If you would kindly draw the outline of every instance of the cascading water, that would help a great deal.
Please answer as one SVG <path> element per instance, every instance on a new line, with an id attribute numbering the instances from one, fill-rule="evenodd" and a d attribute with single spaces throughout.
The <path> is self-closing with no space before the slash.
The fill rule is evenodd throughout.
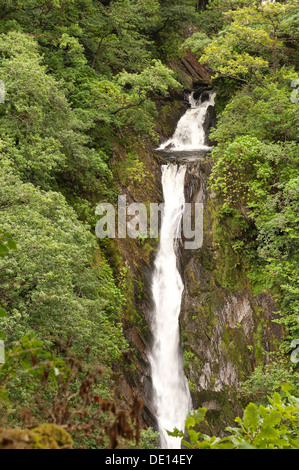
<path id="1" fill-rule="evenodd" d="M 215 93 L 207 93 L 207 100 L 202 101 L 201 95 L 198 100 L 194 99 L 193 94 L 189 95 L 189 101 L 190 107 L 178 122 L 177 127 L 173 136 L 163 144 L 161 144 L 158 150 L 168 149 L 172 151 L 177 151 L 202 150 L 209 150 L 209 147 L 205 143 L 206 138 L 205 131 L 203 126 L 208 106 L 214 106 Z"/>
<path id="2" fill-rule="evenodd" d="M 171 164 L 162 166 L 162 181 L 164 197 L 164 209 L 161 228 L 159 248 L 155 263 L 155 268 L 152 283 L 152 290 L 154 305 L 152 328 L 154 343 L 149 358 L 151 366 L 154 395 L 154 403 L 156 410 L 156 415 L 159 428 L 162 448 L 173 449 L 180 448 L 180 439 L 168 436 L 166 429 L 171 431 L 176 427 L 183 430 L 186 416 L 191 406 L 191 402 L 188 384 L 183 372 L 183 359 L 179 349 L 179 326 L 178 322 L 180 311 L 181 297 L 183 290 L 183 284 L 177 268 L 177 260 L 175 250 L 175 238 L 180 228 L 181 219 L 184 209 L 184 180 L 186 167 Z"/>
<path id="3" fill-rule="evenodd" d="M 154 271 L 152 279 L 152 293 L 154 306 L 151 325 L 153 337 L 152 349 L 148 355 L 151 369 L 153 388 L 153 400 L 158 426 L 160 433 L 161 447 L 167 449 L 179 449 L 181 445 L 180 439 L 168 436 L 167 430 L 171 431 L 175 428 L 184 431 L 184 424 L 187 415 L 192 406 L 188 383 L 183 371 L 184 361 L 180 346 L 179 319 L 181 300 L 184 287 L 180 274 L 177 268 L 176 243 L 180 232 L 185 203 L 184 186 L 186 166 L 170 163 L 162 166 L 162 183 L 164 199 L 159 249 L 156 257 Z M 209 93 L 207 100 L 195 99 L 190 94 L 189 101 L 191 107 L 179 121 L 173 137 L 160 146 L 159 150 L 167 149 L 168 152 L 210 149 L 205 144 L 205 133 L 203 126 L 208 105 L 214 105 L 214 98 L 215 94 Z"/>

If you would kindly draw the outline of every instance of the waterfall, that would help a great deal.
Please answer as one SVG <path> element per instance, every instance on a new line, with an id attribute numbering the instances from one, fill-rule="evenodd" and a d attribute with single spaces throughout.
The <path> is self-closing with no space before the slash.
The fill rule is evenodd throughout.
<path id="1" fill-rule="evenodd" d="M 182 216 L 184 212 L 185 202 L 184 188 L 186 165 L 169 163 L 162 166 L 162 184 L 164 200 L 160 238 L 160 242 L 156 258 L 152 280 L 152 286 L 153 308 L 151 326 L 153 338 L 153 345 L 148 355 L 151 369 L 153 388 L 153 403 L 159 429 L 162 449 L 179 449 L 181 445 L 181 439 L 168 436 L 166 430 L 171 431 L 175 428 L 184 431 L 184 425 L 188 412 L 192 407 L 192 403 L 187 380 L 183 372 L 184 360 L 180 344 L 179 318 L 182 294 L 184 287 L 180 274 L 177 267 L 176 242 L 180 233 Z M 209 147 L 205 145 L 206 138 L 204 124 L 208 106 L 214 105 L 215 93 L 206 92 L 197 99 L 191 94 L 189 98 L 190 107 L 179 121 L 173 137 L 158 148 L 177 155 L 176 151 L 188 153 L 189 150 L 195 150 L 202 156 L 202 150 L 208 151 Z"/>
<path id="2" fill-rule="evenodd" d="M 172 431 L 175 427 L 184 431 L 185 418 L 191 406 L 191 400 L 187 381 L 183 372 L 183 358 L 180 350 L 179 325 L 178 321 L 180 312 L 181 297 L 183 290 L 183 283 L 177 268 L 177 262 L 174 237 L 179 233 L 182 215 L 184 210 L 184 180 L 186 167 L 171 164 L 162 166 L 162 182 L 164 198 L 164 211 L 162 217 L 162 221 L 160 237 L 160 244 L 156 259 L 152 283 L 152 290 L 154 305 L 152 328 L 154 343 L 149 358 L 151 364 L 154 396 L 154 402 L 161 440 L 161 448 L 174 449 L 180 448 L 180 439 L 168 436 L 166 430 Z"/>
<path id="3" fill-rule="evenodd" d="M 207 99 L 202 101 L 202 96 L 195 100 L 192 93 L 189 97 L 189 101 L 190 107 L 178 122 L 175 132 L 171 138 L 159 146 L 159 150 L 168 149 L 172 151 L 181 150 L 179 151 L 198 150 L 209 150 L 209 147 L 205 143 L 206 138 L 205 131 L 203 126 L 208 106 L 214 106 L 215 93 L 205 93 Z"/>

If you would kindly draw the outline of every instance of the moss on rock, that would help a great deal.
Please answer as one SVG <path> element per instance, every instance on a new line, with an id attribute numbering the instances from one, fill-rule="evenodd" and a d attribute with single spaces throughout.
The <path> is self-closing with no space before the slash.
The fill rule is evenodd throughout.
<path id="1" fill-rule="evenodd" d="M 226 240 L 225 235 L 216 222 L 219 209 L 208 190 L 209 164 L 208 160 L 197 163 L 197 171 L 193 168 L 187 170 L 186 197 L 187 202 L 204 202 L 203 246 L 197 250 L 180 250 L 181 270 L 185 288 L 182 299 L 180 322 L 183 349 L 188 360 L 185 364 L 185 372 L 191 388 L 194 407 L 206 407 L 208 411 L 206 416 L 210 427 L 204 431 L 214 434 L 221 434 L 225 426 L 233 425 L 234 418 L 241 407 L 240 402 L 241 398 L 238 392 L 240 382 L 250 376 L 256 365 L 264 362 L 265 352 L 273 347 L 273 337 L 278 334 L 272 323 L 274 304 L 271 298 L 266 295 L 256 296 L 251 292 L 246 274 L 241 268 L 238 258 L 225 247 Z M 230 227 L 228 218 L 228 231 Z"/>
<path id="2" fill-rule="evenodd" d="M 73 441 L 70 435 L 61 427 L 54 424 L 45 424 L 29 430 L 17 429 L 0 429 L 0 449 L 71 449 L 73 446 Z"/>

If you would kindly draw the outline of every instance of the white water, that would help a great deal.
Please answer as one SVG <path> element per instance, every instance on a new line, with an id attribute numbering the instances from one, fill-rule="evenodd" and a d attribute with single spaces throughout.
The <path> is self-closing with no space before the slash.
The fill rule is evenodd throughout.
<path id="1" fill-rule="evenodd" d="M 181 298 L 184 286 L 177 268 L 177 259 L 175 249 L 175 235 L 179 232 L 181 219 L 184 209 L 184 182 L 186 167 L 170 164 L 162 166 L 162 180 L 164 199 L 164 212 L 162 216 L 162 221 L 160 237 L 160 244 L 156 259 L 152 283 L 152 290 L 154 305 L 152 328 L 154 343 L 149 358 L 151 366 L 156 416 L 160 433 L 161 447 L 168 449 L 179 449 L 181 439 L 168 436 L 166 430 L 172 431 L 175 427 L 184 431 L 184 425 L 187 414 L 191 407 L 191 400 L 187 381 L 183 372 L 183 359 L 180 351 L 179 326 L 178 320 L 180 312 Z"/>
<path id="2" fill-rule="evenodd" d="M 172 151 L 180 150 L 181 151 L 209 149 L 209 147 L 205 145 L 205 132 L 203 126 L 207 109 L 210 105 L 214 106 L 215 93 L 209 93 L 209 99 L 201 103 L 201 96 L 197 101 L 193 97 L 193 93 L 189 97 L 189 101 L 190 107 L 178 122 L 174 135 L 167 141 L 160 145 L 159 150 L 168 149 Z"/>
<path id="3" fill-rule="evenodd" d="M 180 274 L 177 268 L 176 239 L 180 231 L 185 202 L 184 189 L 186 165 L 168 164 L 162 166 L 162 183 L 164 199 L 164 208 L 161 227 L 159 248 L 157 253 L 152 281 L 152 291 L 154 306 L 152 314 L 152 322 L 153 344 L 152 349 L 148 356 L 151 367 L 153 390 L 153 403 L 160 433 L 161 447 L 165 449 L 179 449 L 181 445 L 181 439 L 168 436 L 166 430 L 171 431 L 175 428 L 184 431 L 184 425 L 188 412 L 193 407 L 187 381 L 183 371 L 184 361 L 180 346 L 179 321 L 182 294 L 184 287 Z M 203 126 L 208 105 L 214 105 L 215 93 L 209 93 L 209 99 L 202 103 L 200 98 L 196 101 L 191 94 L 189 98 L 190 107 L 179 121 L 173 137 L 160 146 L 161 150 L 167 148 L 170 152 L 209 149 L 205 144 L 205 133 Z"/>

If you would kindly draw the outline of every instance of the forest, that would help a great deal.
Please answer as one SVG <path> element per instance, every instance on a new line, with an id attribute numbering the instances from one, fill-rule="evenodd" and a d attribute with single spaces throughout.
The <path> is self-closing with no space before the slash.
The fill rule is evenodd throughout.
<path id="1" fill-rule="evenodd" d="M 209 134 L 213 149 L 205 157 L 210 169 L 206 191 L 213 196 L 208 209 L 214 261 L 206 261 L 205 269 L 213 273 L 216 292 L 239 294 L 245 290 L 249 299 L 271 299 L 271 318 L 256 306 L 253 334 L 246 340 L 240 323 L 223 333 L 223 353 L 238 368 L 237 386 L 220 398 L 225 417 L 220 419 L 205 407 L 206 399 L 196 398 L 199 385 L 192 378 L 204 367 L 182 322 L 181 337 L 187 377 L 197 408 L 186 417 L 185 430 L 169 429 L 189 449 L 284 449 L 299 449 L 299 174 L 298 131 L 299 75 L 298 71 L 299 7 L 297 0 L 264 1 L 239 0 L 0 0 L 0 448 L 19 449 L 159 449 L 159 436 L 142 383 L 146 368 L 144 345 L 151 342 L 145 311 L 150 304 L 147 281 L 158 242 L 145 236 L 135 240 L 99 239 L 95 233 L 97 203 L 106 202 L 116 206 L 119 194 L 126 194 L 132 202 L 161 202 L 159 159 L 153 152 L 163 137 L 169 136 L 186 106 L 184 95 L 194 90 L 215 90 L 215 121 Z M 182 63 L 188 58 L 205 74 L 201 83 L 182 69 Z M 210 304 L 207 322 L 210 331 L 217 326 Z M 199 281 L 195 272 L 188 274 L 194 283 Z M 242 369 L 246 357 L 251 365 Z"/>

